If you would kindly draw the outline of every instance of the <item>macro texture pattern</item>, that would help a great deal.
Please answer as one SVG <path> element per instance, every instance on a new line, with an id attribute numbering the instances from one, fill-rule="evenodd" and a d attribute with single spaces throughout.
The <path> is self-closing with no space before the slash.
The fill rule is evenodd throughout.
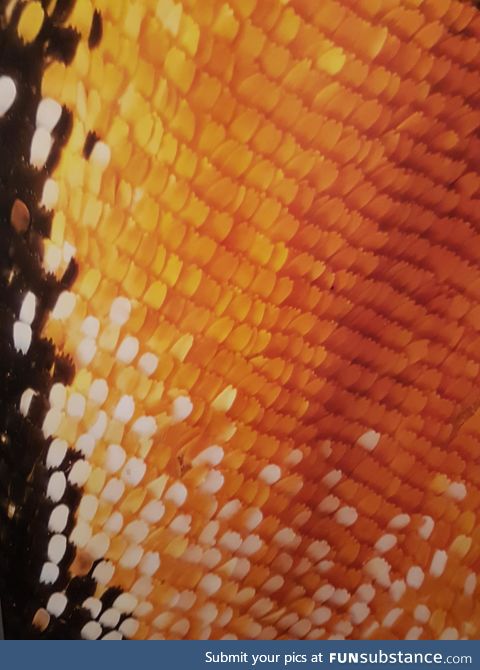
<path id="1" fill-rule="evenodd" d="M 210 639 L 479 638 L 480 606 L 476 596 L 480 557 L 480 110 L 480 10 L 470 1 L 448 0 L 0 0 L 0 352 L 0 593 L 7 637 L 111 639 Z"/>

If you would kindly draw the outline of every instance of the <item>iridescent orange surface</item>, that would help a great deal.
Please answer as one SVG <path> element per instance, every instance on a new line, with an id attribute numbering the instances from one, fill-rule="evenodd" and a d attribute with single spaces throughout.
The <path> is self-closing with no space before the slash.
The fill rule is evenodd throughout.
<path id="1" fill-rule="evenodd" d="M 454 0 L 78 0 L 68 22 L 84 35 L 71 66 L 54 63 L 44 72 L 42 93 L 73 110 L 73 131 L 49 187 L 55 222 L 44 258 L 46 268 L 60 274 L 73 254 L 81 271 L 72 291 L 61 296 L 44 332 L 77 362 L 73 387 L 53 389 L 43 431 L 86 455 L 77 478 L 84 491 L 71 540 L 78 548 L 71 575 L 85 574 L 99 558 L 97 597 L 112 584 L 124 589 L 123 612 L 133 612 L 120 632 L 130 638 L 479 638 L 480 617 L 475 581 L 479 566 L 480 294 L 479 178 L 480 12 L 471 3 Z M 93 52 L 86 45 L 94 8 L 102 13 L 103 37 Z M 40 4 L 32 1 L 25 11 L 24 39 L 31 37 Z M 82 152 L 89 132 L 96 133 L 89 159 Z M 83 637 L 100 637 L 99 626 L 92 624 Z"/>

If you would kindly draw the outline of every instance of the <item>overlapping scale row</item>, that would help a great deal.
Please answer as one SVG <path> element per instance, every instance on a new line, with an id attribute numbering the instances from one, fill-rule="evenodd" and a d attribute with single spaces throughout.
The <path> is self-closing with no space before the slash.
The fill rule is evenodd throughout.
<path id="1" fill-rule="evenodd" d="M 71 134 L 45 184 L 40 205 L 52 212 L 51 230 L 43 251 L 43 269 L 60 280 L 74 258 L 79 277 L 59 295 L 41 332 L 76 368 L 71 384 L 52 380 L 40 425 L 46 443 L 44 497 L 49 500 L 48 549 L 38 566 L 41 588 L 32 621 L 37 635 L 51 636 L 59 621 L 86 639 L 272 638 L 477 638 L 480 621 L 476 589 L 480 550 L 477 522 L 480 502 L 479 386 L 480 256 L 479 162 L 480 14 L 473 3 L 454 0 L 136 0 L 26 3 L 16 29 L 22 43 L 36 42 L 52 16 L 60 16 L 79 41 L 71 58 L 46 62 L 30 160 L 39 169 L 49 157 L 51 125 L 62 106 L 72 112 Z M 27 416 L 34 388 L 21 406 Z"/>

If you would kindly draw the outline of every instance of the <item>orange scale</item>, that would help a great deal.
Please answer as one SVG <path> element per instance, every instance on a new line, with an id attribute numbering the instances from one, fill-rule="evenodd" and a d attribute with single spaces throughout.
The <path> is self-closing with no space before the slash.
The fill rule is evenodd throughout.
<path id="1" fill-rule="evenodd" d="M 406 555 L 410 555 L 415 556 L 415 560 L 416 564 L 420 565 L 425 572 L 429 569 L 433 553 L 431 542 L 423 540 L 419 537 L 417 532 L 408 532 L 406 535 L 402 548 Z"/>
<path id="2" fill-rule="evenodd" d="M 445 513 L 444 511 L 439 514 L 440 510 L 434 508 L 431 515 L 436 521 L 435 526 L 429 539 L 430 545 L 442 549 L 447 549 L 453 540 L 450 524 L 444 521 Z"/>
<path id="3" fill-rule="evenodd" d="M 453 525 L 457 520 L 460 514 L 460 511 L 457 505 L 451 504 L 447 507 L 446 513 L 444 516 L 445 521 L 449 522 Z"/>

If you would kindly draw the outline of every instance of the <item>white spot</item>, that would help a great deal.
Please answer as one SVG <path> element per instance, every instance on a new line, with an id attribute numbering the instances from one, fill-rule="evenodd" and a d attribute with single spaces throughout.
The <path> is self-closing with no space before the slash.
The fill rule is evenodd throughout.
<path id="1" fill-rule="evenodd" d="M 82 459 L 75 462 L 69 474 L 68 479 L 71 484 L 76 486 L 81 487 L 86 483 L 90 475 L 91 471 L 91 467 L 90 463 Z"/>
<path id="2" fill-rule="evenodd" d="M 328 621 L 329 621 L 332 615 L 332 612 L 330 608 L 323 606 L 314 610 L 310 616 L 312 621 L 315 625 L 322 625 Z"/>
<path id="3" fill-rule="evenodd" d="M 334 629 L 336 633 L 344 637 L 344 638 L 348 636 L 352 633 L 353 629 L 352 624 L 348 621 L 343 620 L 335 624 Z M 365 638 L 365 633 L 363 635 Z"/>
<path id="4" fill-rule="evenodd" d="M 62 504 L 55 507 L 51 512 L 48 524 L 48 529 L 52 532 L 57 533 L 61 533 L 65 528 L 67 524 L 69 515 L 69 509 L 66 505 Z"/>
<path id="5" fill-rule="evenodd" d="M 332 470 L 323 477 L 321 481 L 328 488 L 332 488 L 341 480 L 342 474 L 340 470 Z"/>
<path id="6" fill-rule="evenodd" d="M 148 536 L 149 528 L 145 521 L 139 520 L 134 520 L 127 525 L 124 529 L 123 534 L 127 537 L 129 541 L 135 544 L 140 544 Z"/>
<path id="7" fill-rule="evenodd" d="M 192 610 L 197 598 L 194 592 L 186 590 L 180 593 L 178 600 L 176 604 L 176 607 L 186 612 Z"/>
<path id="8" fill-rule="evenodd" d="M 113 604 L 113 606 L 120 610 L 123 613 L 128 614 L 132 612 L 138 604 L 138 600 L 132 595 L 128 593 L 123 593 L 117 597 Z"/>
<path id="9" fill-rule="evenodd" d="M 291 546 L 295 545 L 297 539 L 297 535 L 293 529 L 287 527 L 280 530 L 275 534 L 272 541 L 281 546 Z"/>
<path id="10" fill-rule="evenodd" d="M 138 362 L 138 367 L 145 375 L 149 376 L 153 374 L 156 370 L 158 366 L 159 361 L 157 356 L 152 353 L 146 353 L 141 356 Z"/>
<path id="11" fill-rule="evenodd" d="M 116 630 L 112 630 L 101 638 L 102 640 L 113 641 L 118 641 L 123 639 L 122 635 L 117 631 Z"/>
<path id="12" fill-rule="evenodd" d="M 410 628 L 406 635 L 405 639 L 408 640 L 418 640 L 424 630 L 421 627 L 415 626 L 411 628 Z"/>
<path id="13" fill-rule="evenodd" d="M 105 379 L 96 379 L 91 385 L 89 391 L 89 399 L 100 406 L 105 402 L 108 396 L 108 385 Z"/>
<path id="14" fill-rule="evenodd" d="M 69 398 L 67 404 L 67 412 L 72 418 L 79 419 L 83 417 L 85 410 L 86 406 L 86 402 L 84 396 L 79 393 L 72 393 Z"/>
<path id="15" fill-rule="evenodd" d="M 170 612 L 162 612 L 153 620 L 153 624 L 156 628 L 161 630 L 167 628 L 171 623 L 173 619 L 173 614 Z"/>
<path id="16" fill-rule="evenodd" d="M 50 391 L 49 398 L 50 405 L 60 410 L 64 408 L 66 401 L 67 393 L 66 388 L 63 384 L 59 383 L 54 383 Z"/>
<path id="17" fill-rule="evenodd" d="M 89 429 L 89 433 L 96 441 L 102 438 L 107 428 L 108 423 L 108 419 L 107 415 L 104 411 L 100 410 L 97 415 L 93 424 Z"/>
<path id="18" fill-rule="evenodd" d="M 241 507 L 241 502 L 237 499 L 233 499 L 226 503 L 222 508 L 218 514 L 218 517 L 224 519 L 229 519 L 240 511 Z"/>
<path id="19" fill-rule="evenodd" d="M 64 611 L 66 607 L 68 602 L 67 597 L 62 593 L 58 592 L 51 595 L 48 601 L 47 605 L 47 609 L 49 613 L 58 618 Z"/>
<path id="20" fill-rule="evenodd" d="M 93 597 L 89 597 L 83 602 L 82 607 L 88 610 L 93 618 L 97 618 L 100 613 L 102 609 L 102 601 L 97 598 Z"/>
<path id="21" fill-rule="evenodd" d="M 269 464 L 263 468 L 259 474 L 259 478 L 269 485 L 272 485 L 278 481 L 281 477 L 281 470 L 279 466 L 275 464 Z"/>
<path id="22" fill-rule="evenodd" d="M 74 310 L 76 302 L 76 298 L 74 294 L 68 291 L 63 291 L 58 297 L 54 309 L 52 310 L 51 317 L 54 319 L 62 320 L 68 318 Z"/>
<path id="23" fill-rule="evenodd" d="M 142 576 L 136 580 L 131 588 L 131 592 L 136 596 L 141 598 L 145 598 L 149 596 L 153 590 L 154 586 L 152 580 L 147 576 Z"/>
<path id="24" fill-rule="evenodd" d="M 66 480 L 65 476 L 62 471 L 57 471 L 52 474 L 49 480 L 47 487 L 47 491 L 46 495 L 54 502 L 59 502 L 63 496 L 66 488 Z"/>
<path id="25" fill-rule="evenodd" d="M 77 347 L 75 354 L 77 362 L 80 367 L 87 367 L 93 360 L 96 354 L 97 348 L 96 342 L 93 338 L 87 337 L 81 341 Z"/>
<path id="26" fill-rule="evenodd" d="M 64 242 L 62 252 L 64 262 L 67 264 L 69 263 L 76 253 L 76 248 L 68 242 Z"/>
<path id="27" fill-rule="evenodd" d="M 392 518 L 388 524 L 388 527 L 394 529 L 401 529 L 407 526 L 410 522 L 410 515 L 403 513 L 405 514 L 400 514 Z"/>
<path id="28" fill-rule="evenodd" d="M 464 500 L 467 494 L 466 488 L 464 483 L 460 482 L 452 482 L 447 489 L 446 494 L 453 499 L 459 501 Z"/>
<path id="29" fill-rule="evenodd" d="M 58 202 L 59 196 L 59 188 L 58 184 L 54 179 L 48 178 L 45 182 L 42 193 L 40 205 L 48 211 L 50 211 L 54 209 Z"/>
<path id="30" fill-rule="evenodd" d="M 99 333 L 100 325 L 99 321 L 96 317 L 88 316 L 83 320 L 81 328 L 81 332 L 88 337 L 96 339 Z"/>
<path id="31" fill-rule="evenodd" d="M 399 608 L 394 608 L 385 616 L 382 622 L 382 626 L 386 628 L 392 627 L 403 613 L 403 609 Z"/>
<path id="32" fill-rule="evenodd" d="M 361 601 L 367 603 L 371 602 L 375 596 L 376 591 L 374 587 L 370 584 L 365 583 L 359 586 L 356 592 L 357 598 Z"/>
<path id="33" fill-rule="evenodd" d="M 191 515 L 181 514 L 175 517 L 174 517 L 169 527 L 174 533 L 178 534 L 183 535 L 187 534 L 190 530 L 191 526 Z"/>
<path id="34" fill-rule="evenodd" d="M 127 395 L 122 396 L 117 405 L 114 412 L 114 418 L 123 423 L 127 423 L 132 417 L 134 413 L 135 407 L 134 401 L 132 396 Z"/>
<path id="35" fill-rule="evenodd" d="M 43 168 L 48 158 L 53 142 L 50 133 L 44 128 L 37 128 L 34 133 L 30 150 L 30 164 L 37 169 Z"/>
<path id="36" fill-rule="evenodd" d="M 294 466 L 299 464 L 303 459 L 303 454 L 301 450 L 299 449 L 294 449 L 287 455 L 286 460 L 287 465 Z"/>
<path id="37" fill-rule="evenodd" d="M 358 518 L 358 514 L 355 508 L 346 506 L 339 509 L 335 515 L 336 521 L 341 525 L 348 527 L 352 525 L 356 522 Z"/>
<path id="38" fill-rule="evenodd" d="M 326 557 L 329 553 L 331 548 L 328 542 L 324 540 L 314 540 L 307 548 L 306 553 L 312 560 L 316 562 L 321 560 Z"/>
<path id="39" fill-rule="evenodd" d="M 130 336 L 126 336 L 118 348 L 116 356 L 118 360 L 128 365 L 134 360 L 138 353 L 139 347 L 139 343 L 137 338 Z"/>
<path id="40" fill-rule="evenodd" d="M 269 579 L 263 584 L 262 589 L 268 593 L 272 593 L 281 589 L 284 583 L 284 578 L 280 575 L 275 575 Z"/>
<path id="41" fill-rule="evenodd" d="M 51 408 L 47 413 L 43 422 L 42 427 L 42 431 L 45 438 L 52 436 L 58 429 L 62 418 L 62 412 L 55 408 Z"/>
<path id="42" fill-rule="evenodd" d="M 91 537 L 86 546 L 86 550 L 93 560 L 97 560 L 103 558 L 108 550 L 110 543 L 110 539 L 106 533 L 100 532 Z"/>
<path id="43" fill-rule="evenodd" d="M 132 486 L 136 486 L 140 483 L 144 476 L 146 472 L 146 466 L 145 462 L 141 459 L 135 458 L 130 458 L 127 462 L 123 469 L 122 474 L 122 478 L 128 485 Z"/>
<path id="44" fill-rule="evenodd" d="M 98 508 L 98 500 L 96 496 L 89 494 L 82 496 L 78 510 L 78 513 L 81 519 L 88 521 L 92 520 L 94 517 Z"/>
<path id="45" fill-rule="evenodd" d="M 147 552 L 142 558 L 139 568 L 142 573 L 148 576 L 152 576 L 156 573 L 160 566 L 160 558 L 158 552 Z"/>
<path id="46" fill-rule="evenodd" d="M 231 577 L 238 582 L 242 582 L 249 573 L 251 568 L 251 563 L 247 558 L 241 557 L 243 558 L 238 558 L 234 565 L 234 568 Z M 249 592 L 254 591 L 254 589 L 248 588 Z M 251 592 L 251 596 L 255 595 Z"/>
<path id="47" fill-rule="evenodd" d="M 353 625 L 359 625 L 369 616 L 370 610 L 367 604 L 363 602 L 358 602 L 353 604 L 350 608 L 350 618 Z"/>
<path id="48" fill-rule="evenodd" d="M 115 444 L 110 444 L 106 449 L 104 461 L 104 465 L 107 471 L 112 473 L 116 472 L 124 465 L 126 458 L 126 453 L 123 448 L 119 445 Z"/>
<path id="49" fill-rule="evenodd" d="M 330 494 L 325 497 L 318 505 L 317 509 L 322 513 L 329 514 L 335 512 L 338 508 L 340 504 L 340 500 L 335 496 Z"/>
<path id="50" fill-rule="evenodd" d="M 254 530 L 263 520 L 263 514 L 259 508 L 250 508 L 244 513 L 243 518 L 243 522 L 246 529 L 250 531 Z"/>
<path id="51" fill-rule="evenodd" d="M 16 96 L 16 86 L 14 82 L 10 77 L 6 76 L 0 76 L 0 117 L 4 116 L 10 108 L 15 100 Z"/>
<path id="52" fill-rule="evenodd" d="M 216 470 L 212 470 L 207 473 L 205 478 L 200 487 L 201 490 L 206 493 L 213 494 L 217 493 L 223 486 L 224 482 L 224 476 L 220 471 Z"/>
<path id="53" fill-rule="evenodd" d="M 17 320 L 14 324 L 13 336 L 15 349 L 25 355 L 28 351 L 31 343 L 32 337 L 32 332 L 31 327 L 27 324 L 23 323 Z"/>
<path id="54" fill-rule="evenodd" d="M 113 577 L 115 570 L 114 564 L 109 561 L 100 561 L 95 568 L 92 574 L 93 577 L 98 584 L 105 585 L 109 583 Z"/>
<path id="55" fill-rule="evenodd" d="M 445 569 L 447 562 L 448 558 L 447 553 L 443 550 L 436 550 L 433 556 L 432 561 L 430 567 L 430 574 L 434 577 L 440 577 L 443 573 Z"/>
<path id="56" fill-rule="evenodd" d="M 109 532 L 115 535 L 119 533 L 123 526 L 124 521 L 123 516 L 120 512 L 116 511 L 111 514 L 111 515 L 107 520 L 104 525 L 104 529 Z"/>
<path id="57" fill-rule="evenodd" d="M 334 595 L 335 589 L 332 585 L 327 583 L 318 588 L 313 595 L 313 599 L 318 602 L 322 603 L 328 600 Z"/>
<path id="58" fill-rule="evenodd" d="M 416 590 L 420 588 L 424 580 L 424 573 L 421 567 L 417 566 L 411 566 L 407 573 L 406 579 L 407 585 Z"/>
<path id="59" fill-rule="evenodd" d="M 465 580 L 464 587 L 464 592 L 466 596 L 472 596 L 474 593 L 476 589 L 477 579 L 476 575 L 474 573 L 470 573 Z"/>
<path id="60" fill-rule="evenodd" d="M 242 538 L 240 534 L 236 532 L 232 531 L 226 531 L 222 536 L 219 541 L 219 545 L 223 548 L 230 552 L 234 552 L 239 549 L 239 548 L 242 543 Z"/>
<path id="61" fill-rule="evenodd" d="M 373 430 L 368 430 L 358 438 L 357 443 L 358 444 L 368 451 L 372 451 L 375 449 L 379 442 L 381 435 L 377 432 Z"/>
<path id="62" fill-rule="evenodd" d="M 423 516 L 423 524 L 419 527 L 418 531 L 419 535 L 425 540 L 428 540 L 434 528 L 434 521 L 432 517 L 428 516 Z"/>
<path id="63" fill-rule="evenodd" d="M 331 602 L 336 605 L 341 606 L 345 605 L 351 598 L 351 594 L 347 590 L 342 588 L 343 589 L 336 589 L 330 599 Z"/>
<path id="64" fill-rule="evenodd" d="M 58 578 L 59 574 L 59 570 L 58 566 L 54 563 L 50 562 L 47 562 L 43 564 L 40 576 L 40 582 L 46 584 L 51 584 L 55 583 Z"/>
<path id="65" fill-rule="evenodd" d="M 142 509 L 141 513 L 141 517 L 146 521 L 153 524 L 159 521 L 163 516 L 165 512 L 164 504 L 160 501 L 151 501 Z"/>
<path id="66" fill-rule="evenodd" d="M 404 580 L 395 580 L 390 587 L 390 596 L 394 602 L 398 602 L 403 596 L 406 590 L 406 584 Z"/>
<path id="67" fill-rule="evenodd" d="M 56 437 L 52 442 L 49 448 L 46 460 L 46 465 L 48 469 L 51 469 L 59 467 L 63 461 L 67 452 L 68 446 L 67 442 Z"/>
<path id="68" fill-rule="evenodd" d="M 210 596 L 214 594 L 221 588 L 222 582 L 221 578 L 217 575 L 213 573 L 208 573 L 203 576 L 198 585 L 201 590 L 208 596 Z"/>
<path id="69" fill-rule="evenodd" d="M 204 464 L 208 464 L 214 466 L 220 464 L 224 456 L 224 452 L 223 448 L 217 445 L 213 445 L 208 447 L 201 452 L 191 461 L 194 466 L 198 466 Z"/>
<path id="70" fill-rule="evenodd" d="M 191 399 L 187 396 L 179 396 L 173 401 L 172 408 L 172 417 L 175 422 L 180 422 L 186 419 L 192 413 L 193 409 L 193 405 Z"/>
<path id="71" fill-rule="evenodd" d="M 137 631 L 139 627 L 139 623 L 136 619 L 132 618 L 128 618 L 123 621 L 120 626 L 119 629 L 125 637 L 130 637 L 134 636 Z M 172 630 L 173 633 L 173 629 Z"/>
<path id="72" fill-rule="evenodd" d="M 394 547 L 398 539 L 392 534 L 385 534 L 378 539 L 375 545 L 375 549 L 381 553 L 385 553 Z"/>
<path id="73" fill-rule="evenodd" d="M 458 630 L 454 627 L 447 627 L 442 633 L 439 639 L 442 640 L 458 640 Z"/>
<path id="74" fill-rule="evenodd" d="M 110 320 L 114 323 L 121 326 L 127 322 L 130 317 L 131 309 L 131 303 L 127 298 L 123 297 L 117 297 L 112 303 L 110 311 Z"/>
<path id="75" fill-rule="evenodd" d="M 165 501 L 171 501 L 175 506 L 179 507 L 183 505 L 187 498 L 188 493 L 185 485 L 180 482 L 175 482 L 167 491 L 164 497 Z"/>
<path id="76" fill-rule="evenodd" d="M 108 481 L 103 490 L 101 495 L 103 499 L 109 502 L 115 503 L 119 501 L 123 494 L 125 489 L 124 483 L 120 480 L 116 478 L 113 478 Z"/>
<path id="77" fill-rule="evenodd" d="M 140 437 L 144 438 L 148 438 L 152 437 L 155 433 L 157 429 L 157 425 L 154 417 L 150 416 L 141 416 L 133 423 L 132 430 L 137 433 Z"/>
<path id="78" fill-rule="evenodd" d="M 23 416 L 27 416 L 30 408 L 31 402 L 34 396 L 38 394 L 32 388 L 27 388 L 22 394 L 20 401 L 20 411 Z"/>
<path id="79" fill-rule="evenodd" d="M 214 543 L 217 534 L 219 529 L 219 521 L 211 521 L 206 524 L 201 533 L 199 537 L 199 543 L 206 544 L 210 545 Z"/>
<path id="80" fill-rule="evenodd" d="M 53 563 L 58 564 L 62 559 L 65 553 L 67 545 L 67 541 L 65 536 L 61 534 L 56 534 L 51 537 L 49 543 L 47 552 L 49 560 Z"/>
<path id="81" fill-rule="evenodd" d="M 76 546 L 82 548 L 86 546 L 91 537 L 92 532 L 89 524 L 79 519 L 75 527 L 70 535 L 70 542 Z"/>
<path id="82" fill-rule="evenodd" d="M 261 539 L 258 535 L 254 534 L 249 534 L 243 542 L 238 552 L 247 556 L 251 556 L 261 549 L 263 543 Z"/>
<path id="83" fill-rule="evenodd" d="M 36 305 L 36 296 L 30 290 L 25 296 L 22 303 L 19 316 L 20 321 L 26 324 L 31 325 L 35 317 Z"/>
<path id="84" fill-rule="evenodd" d="M 43 261 L 43 265 L 47 272 L 55 273 L 60 265 L 62 260 L 61 252 L 59 248 L 52 243 L 48 243 L 47 247 L 46 245 Z"/>
<path id="85" fill-rule="evenodd" d="M 90 621 L 86 624 L 85 624 L 81 630 L 81 637 L 86 640 L 97 640 L 101 635 L 103 630 L 101 625 L 95 621 Z"/>
<path id="86" fill-rule="evenodd" d="M 333 561 L 329 560 L 322 560 L 316 565 L 316 569 L 321 573 L 325 573 L 331 570 L 334 566 L 335 565 Z"/>
<path id="87" fill-rule="evenodd" d="M 36 123 L 37 128 L 42 128 L 49 132 L 53 130 L 60 118 L 62 113 L 62 108 L 59 103 L 51 98 L 43 98 L 40 102 L 37 108 Z"/>
<path id="88" fill-rule="evenodd" d="M 389 574 L 391 567 L 384 558 L 376 557 L 366 563 L 365 568 L 365 572 L 380 585 L 386 588 L 390 587 L 390 576 Z"/>
<path id="89" fill-rule="evenodd" d="M 417 605 L 414 611 L 414 617 L 418 622 L 422 623 L 426 623 L 430 620 L 431 613 L 429 609 L 426 605 L 421 604 Z"/>
<path id="90" fill-rule="evenodd" d="M 109 608 L 103 612 L 101 616 L 99 621 L 105 626 L 109 628 L 113 628 L 116 627 L 120 619 L 121 613 L 114 608 Z"/>
<path id="91" fill-rule="evenodd" d="M 95 441 L 92 435 L 86 433 L 81 435 L 80 435 L 75 444 L 75 449 L 80 452 L 86 457 L 89 458 L 92 454 L 94 450 L 95 446 Z"/>
<path id="92" fill-rule="evenodd" d="M 90 155 L 90 160 L 103 170 L 108 166 L 111 158 L 111 152 L 110 148 L 106 143 L 101 141 L 97 141 L 94 146 Z"/>
<path id="93" fill-rule="evenodd" d="M 140 604 L 135 608 L 134 613 L 138 618 L 142 618 L 146 617 L 153 612 L 153 607 L 152 603 L 145 601 L 144 602 L 140 602 Z"/>

